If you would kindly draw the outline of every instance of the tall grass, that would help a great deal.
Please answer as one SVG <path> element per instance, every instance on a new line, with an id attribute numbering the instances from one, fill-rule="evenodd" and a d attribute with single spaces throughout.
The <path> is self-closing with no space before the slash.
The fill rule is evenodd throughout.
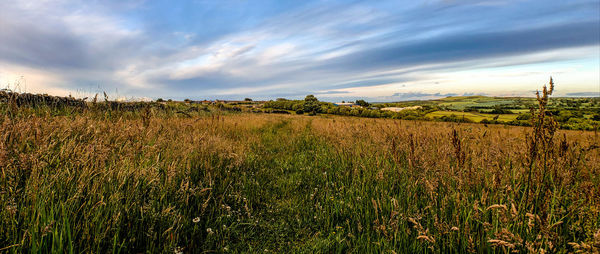
<path id="1" fill-rule="evenodd" d="M 548 134 L 548 127 L 533 128 L 340 117 L 317 117 L 263 114 L 192 112 L 187 114 L 161 113 L 151 107 L 129 112 L 90 109 L 70 114 L 58 114 L 49 109 L 18 108 L 12 115 L 3 114 L 0 125 L 0 251 L 9 253 L 26 252 L 185 252 L 360 252 L 412 253 L 445 252 L 598 252 L 600 243 L 600 140 L 593 132 L 554 130 L 552 142 L 541 141 L 539 132 Z M 10 108 L 5 105 L 0 109 L 7 113 Z"/>

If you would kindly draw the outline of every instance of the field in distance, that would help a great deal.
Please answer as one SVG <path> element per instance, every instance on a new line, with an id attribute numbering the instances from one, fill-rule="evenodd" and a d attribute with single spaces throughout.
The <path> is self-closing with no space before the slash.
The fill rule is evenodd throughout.
<path id="1" fill-rule="evenodd" d="M 595 132 L 562 130 L 553 133 L 528 127 L 347 117 L 327 115 L 314 116 L 243 113 L 215 108 L 180 111 L 142 105 L 130 108 L 102 106 L 99 102 L 87 108 L 60 112 L 1 104 L 0 135 L 0 249 L 5 252 L 201 252 L 352 252 L 356 253 L 431 252 L 551 252 L 592 251 L 600 242 L 600 138 Z"/>
<path id="2" fill-rule="evenodd" d="M 477 96 L 455 96 L 435 100 L 417 101 L 412 101 L 393 103 L 384 103 L 385 106 L 420 106 L 429 107 L 433 110 L 426 114 L 426 117 L 434 120 L 452 116 L 459 118 L 464 118 L 472 122 L 490 122 L 497 121 L 501 123 L 515 123 L 529 120 L 529 112 L 531 107 L 537 107 L 537 102 L 535 98 L 519 97 L 499 97 Z M 554 115 L 557 121 L 561 123 L 561 127 L 569 129 L 591 129 L 583 126 L 587 125 L 594 126 L 596 121 L 600 121 L 600 98 L 581 98 L 553 97 L 548 106 L 550 113 Z"/>
<path id="3" fill-rule="evenodd" d="M 433 118 L 450 117 L 465 118 L 470 120 L 474 122 L 480 122 L 485 119 L 489 121 L 494 120 L 501 122 L 508 122 L 516 120 L 518 116 L 517 114 L 498 114 L 498 115 L 482 113 L 472 112 L 467 112 L 445 111 L 434 111 L 425 115 L 428 117 Z"/>
<path id="4" fill-rule="evenodd" d="M 531 108 L 537 109 L 538 103 L 535 98 L 517 97 L 459 96 L 432 100 L 422 100 L 379 103 L 375 102 L 371 103 L 360 100 L 353 102 L 335 103 L 319 102 L 318 107 L 310 109 L 313 115 L 317 113 L 374 118 L 383 118 L 453 122 L 472 122 L 488 124 L 505 124 L 519 126 L 531 126 Z M 594 130 L 600 126 L 600 98 L 578 98 L 554 97 L 548 102 L 546 114 L 552 115 L 562 129 L 585 130 Z M 281 98 L 274 101 L 264 102 L 264 109 L 287 110 L 291 113 L 296 112 L 302 114 L 307 113 L 306 106 L 307 100 L 289 100 Z M 307 98 L 316 99 L 313 97 L 307 96 Z"/>

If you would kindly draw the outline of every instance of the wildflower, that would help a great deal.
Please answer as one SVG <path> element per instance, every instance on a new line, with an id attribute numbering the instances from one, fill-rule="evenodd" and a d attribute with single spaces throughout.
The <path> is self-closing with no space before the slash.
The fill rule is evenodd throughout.
<path id="1" fill-rule="evenodd" d="M 211 228 L 208 228 L 206 229 L 207 233 L 212 234 L 214 233 Z"/>
<path id="2" fill-rule="evenodd" d="M 193 223 L 197 223 L 201 220 L 199 219 L 201 218 L 197 217 L 193 219 Z"/>
<path id="3" fill-rule="evenodd" d="M 174 253 L 177 254 L 183 254 L 183 249 L 181 247 L 177 247 L 174 249 Z"/>

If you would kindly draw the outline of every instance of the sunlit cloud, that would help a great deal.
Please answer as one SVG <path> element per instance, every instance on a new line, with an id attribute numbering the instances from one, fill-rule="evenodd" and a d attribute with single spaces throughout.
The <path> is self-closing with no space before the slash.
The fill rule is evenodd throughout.
<path id="1" fill-rule="evenodd" d="M 246 97 L 269 99 L 280 97 L 300 98 L 309 93 L 328 99 L 355 98 L 383 101 L 434 97 L 452 94 L 529 95 L 551 75 L 556 77 L 558 94 L 567 95 L 598 91 L 600 60 L 600 2 L 591 0 L 580 0 L 564 2 L 526 1 L 437 1 L 399 3 L 395 1 L 359 1 L 351 3 L 332 1 L 267 1 L 259 5 L 244 2 L 222 1 L 215 2 L 119 1 L 97 2 L 65 1 L 1 1 L 0 6 L 0 82 L 6 83 L 22 76 L 27 82 L 29 91 L 56 94 L 76 94 L 93 93 L 102 90 L 127 96 L 175 98 L 211 98 L 240 99 Z"/>

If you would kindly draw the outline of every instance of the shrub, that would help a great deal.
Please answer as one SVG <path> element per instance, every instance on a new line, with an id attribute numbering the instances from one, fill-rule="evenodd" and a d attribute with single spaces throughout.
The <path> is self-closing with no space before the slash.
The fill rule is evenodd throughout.
<path id="1" fill-rule="evenodd" d="M 530 120 L 532 117 L 533 116 L 529 113 L 520 113 L 517 117 L 516 119 L 519 120 Z"/>
<path id="2" fill-rule="evenodd" d="M 308 112 L 314 115 L 315 114 L 320 110 L 320 105 L 318 99 L 313 95 L 307 95 L 304 100 L 303 109 L 304 112 Z"/>
<path id="3" fill-rule="evenodd" d="M 370 104 L 364 100 L 356 100 L 355 103 L 360 106 L 367 107 L 368 107 L 372 104 Z"/>

